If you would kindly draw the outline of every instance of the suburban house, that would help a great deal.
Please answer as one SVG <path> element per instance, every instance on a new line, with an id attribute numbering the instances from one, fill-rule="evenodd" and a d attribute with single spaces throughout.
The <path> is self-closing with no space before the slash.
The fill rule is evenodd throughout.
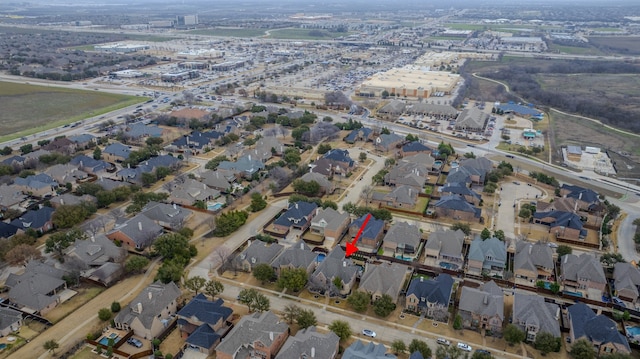
<path id="1" fill-rule="evenodd" d="M 390 193 L 380 192 L 373 192 L 369 202 L 382 206 L 397 208 L 401 208 L 412 209 L 416 204 L 418 197 L 419 190 L 411 186 L 406 185 L 402 185 L 395 188 Z"/>
<path id="2" fill-rule="evenodd" d="M 351 259 L 345 257 L 345 252 L 340 246 L 336 246 L 329 252 L 323 261 L 319 263 L 317 267 L 310 277 L 308 286 L 310 291 L 314 292 L 318 292 L 322 294 L 328 293 L 329 296 L 339 296 L 344 298 L 350 293 L 352 288 L 355 283 L 359 267 L 355 265 Z M 337 282 L 340 285 L 336 286 Z"/>
<path id="3" fill-rule="evenodd" d="M 85 171 L 80 170 L 75 166 L 71 164 L 56 164 L 46 169 L 44 172 L 52 178 L 56 183 L 60 184 L 64 184 L 68 183 L 75 184 L 79 182 L 85 181 L 88 179 L 88 175 Z"/>
<path id="4" fill-rule="evenodd" d="M 601 301 L 602 295 L 606 291 L 607 280 L 603 268 L 597 257 L 586 252 L 580 255 L 568 254 L 561 257 L 561 273 L 560 277 L 564 292 L 579 292 L 581 295 L 593 300 Z"/>
<path id="5" fill-rule="evenodd" d="M 504 295 L 502 289 L 493 281 L 482 284 L 479 288 L 472 288 L 465 285 L 462 289 L 459 305 L 459 313 L 462 317 L 464 327 L 474 330 L 490 330 L 495 333 L 501 333 L 504 319 Z"/>
<path id="6" fill-rule="evenodd" d="M 118 142 L 111 143 L 102 150 L 102 154 L 105 160 L 109 162 L 121 162 L 128 159 L 129 155 L 132 151 L 130 147 Z"/>
<path id="7" fill-rule="evenodd" d="M 486 174 L 493 169 L 493 163 L 488 159 L 484 157 L 476 157 L 478 158 L 468 159 L 461 161 L 458 167 L 451 170 L 446 180 L 448 182 L 471 183 L 478 185 L 484 185 L 486 176 Z M 457 172 L 461 172 L 460 174 L 456 174 Z"/>
<path id="8" fill-rule="evenodd" d="M 572 343 L 580 339 L 585 339 L 593 344 L 597 356 L 617 353 L 630 354 L 631 350 L 627 338 L 617 330 L 617 323 L 603 314 L 596 315 L 593 310 L 584 303 L 580 302 L 568 307 L 567 312 L 569 323 L 570 332 L 569 336 Z"/>
<path id="9" fill-rule="evenodd" d="M 331 161 L 325 158 L 320 158 L 315 161 L 309 164 L 309 171 L 312 173 L 316 173 L 321 174 L 328 177 L 332 177 L 334 174 L 334 170 L 333 165 Z"/>
<path id="10" fill-rule="evenodd" d="M 457 118 L 455 126 L 455 130 L 460 131 L 479 132 L 483 131 L 486 126 L 489 119 L 489 114 L 485 113 L 477 107 L 472 107 L 463 110 Z"/>
<path id="11" fill-rule="evenodd" d="M 200 176 L 201 181 L 209 187 L 222 193 L 228 193 L 232 187 L 231 183 L 236 179 L 227 177 L 219 171 L 204 171 Z"/>
<path id="12" fill-rule="evenodd" d="M 123 263 L 126 257 L 126 249 L 117 246 L 103 234 L 99 234 L 86 240 L 77 240 L 70 246 L 65 255 L 65 263 L 74 263 L 74 266 L 81 268 L 80 275 L 93 281 L 101 283 L 107 287 L 119 279 L 124 273 L 124 268 Z"/>
<path id="13" fill-rule="evenodd" d="M 406 138 L 394 133 L 389 134 L 382 134 L 377 137 L 374 141 L 374 149 L 381 151 L 388 152 L 395 149 L 405 142 L 405 139 Z"/>
<path id="14" fill-rule="evenodd" d="M 163 167 L 169 169 L 175 169 L 179 168 L 181 160 L 175 157 L 167 155 L 159 155 L 151 158 L 140 163 L 134 168 L 124 168 L 116 172 L 116 176 L 121 180 L 134 184 L 144 184 L 142 177 L 143 173 L 154 173 L 158 168 Z"/>
<path id="15" fill-rule="evenodd" d="M 450 105 L 445 105 L 421 102 L 417 102 L 407 106 L 406 113 L 412 115 L 416 115 L 429 116 L 437 118 L 440 120 L 455 120 L 458 115 L 458 110 Z"/>
<path id="16" fill-rule="evenodd" d="M 0 162 L 4 165 L 10 166 L 14 168 L 22 169 L 25 164 L 26 164 L 27 158 L 23 156 L 15 155 L 6 158 Z"/>
<path id="17" fill-rule="evenodd" d="M 45 206 L 38 209 L 28 211 L 24 213 L 19 217 L 11 221 L 10 224 L 24 231 L 28 230 L 30 228 L 38 232 L 43 233 L 50 231 L 54 228 L 52 218 L 55 208 Z"/>
<path id="18" fill-rule="evenodd" d="M 63 154 L 68 155 L 75 153 L 77 148 L 77 144 L 65 137 L 59 137 L 42 147 L 45 151 L 55 152 Z"/>
<path id="19" fill-rule="evenodd" d="M 501 241 L 497 238 L 493 237 L 483 240 L 479 237 L 476 237 L 471 243 L 468 255 L 467 273 L 479 276 L 485 274 L 491 276 L 497 276 L 502 277 L 504 271 L 506 267 L 507 255 L 507 248 L 506 243 Z"/>
<path id="20" fill-rule="evenodd" d="M 274 155 L 283 155 L 285 147 L 281 142 L 276 136 L 265 136 L 256 141 L 255 149 L 263 153 L 269 153 L 268 157 L 264 158 L 265 161 L 270 158 Z"/>
<path id="21" fill-rule="evenodd" d="M 387 353 L 387 349 L 383 343 L 377 344 L 373 342 L 369 342 L 366 344 L 358 339 L 346 349 L 342 355 L 342 359 L 394 359 L 398 358 L 393 354 Z"/>
<path id="22" fill-rule="evenodd" d="M 68 192 L 61 195 L 51 198 L 50 201 L 52 207 L 57 208 L 64 205 L 79 205 L 83 203 L 92 204 L 96 205 L 97 201 L 96 197 L 87 194 L 80 196 L 70 193 L 72 192 Z"/>
<path id="23" fill-rule="evenodd" d="M 464 198 L 457 195 L 448 195 L 440 198 L 434 205 L 436 216 L 441 217 L 452 218 L 457 220 L 468 221 L 479 221 L 481 218 L 481 209 L 467 202 Z"/>
<path id="24" fill-rule="evenodd" d="M 383 239 L 383 247 L 385 251 L 392 252 L 394 257 L 406 260 L 413 260 L 419 256 L 421 238 L 422 234 L 417 226 L 403 221 L 396 221 L 389 229 Z"/>
<path id="25" fill-rule="evenodd" d="M 575 199 L 577 202 L 577 209 L 581 211 L 589 212 L 592 208 L 600 203 L 600 199 L 598 193 L 590 189 L 589 189 L 575 185 L 563 184 L 560 188 L 560 194 L 562 197 Z"/>
<path id="26" fill-rule="evenodd" d="M 228 320 L 234 311 L 230 308 L 224 306 L 224 299 L 219 299 L 212 301 L 208 300 L 204 294 L 199 293 L 188 303 L 181 309 L 177 313 L 177 324 L 181 337 L 186 340 L 187 345 L 187 349 L 196 350 L 202 353 L 208 354 L 212 354 L 215 347 L 229 328 Z"/>
<path id="27" fill-rule="evenodd" d="M 376 219 L 375 217 L 371 216 L 359 239 L 358 240 L 357 245 L 360 251 L 372 252 L 376 252 L 380 246 L 384 233 L 384 221 Z M 368 214 L 365 214 L 355 220 L 349 225 L 348 234 L 345 238 L 345 241 L 350 241 L 356 237 Z"/>
<path id="28" fill-rule="evenodd" d="M 428 168 L 430 172 L 436 172 L 440 170 L 443 164 L 441 163 L 436 163 L 435 159 L 431 154 L 427 153 L 418 153 L 413 155 L 404 157 L 400 160 L 399 165 L 403 163 L 411 163 L 424 165 Z"/>
<path id="29" fill-rule="evenodd" d="M 322 158 L 328 160 L 331 165 L 331 168 L 334 174 L 345 176 L 353 169 L 355 165 L 355 161 L 351 159 L 348 151 L 341 149 L 332 149 L 325 153 Z"/>
<path id="30" fill-rule="evenodd" d="M 368 142 L 373 140 L 373 130 L 365 127 L 360 128 L 352 130 L 343 140 L 349 144 L 353 144 L 358 141 Z"/>
<path id="31" fill-rule="evenodd" d="M 5 337 L 15 332 L 19 331 L 23 323 L 22 312 L 6 307 L 0 307 L 0 337 Z"/>
<path id="32" fill-rule="evenodd" d="M 93 134 L 83 133 L 85 134 L 74 135 L 67 137 L 69 140 L 77 146 L 77 149 L 86 149 L 90 147 L 91 145 L 96 143 L 96 138 Z"/>
<path id="33" fill-rule="evenodd" d="M 244 178 L 248 179 L 252 177 L 256 173 L 257 173 L 265 168 L 263 162 L 257 159 L 252 159 L 251 155 L 247 155 L 239 158 L 234 162 L 228 161 L 222 161 L 218 166 L 218 170 L 224 170 L 233 172 L 238 178 Z"/>
<path id="34" fill-rule="evenodd" d="M 516 253 L 514 257 L 514 269 L 513 269 L 517 284 L 526 285 L 532 287 L 536 286 L 537 281 L 541 280 L 546 282 L 553 281 L 554 271 L 554 267 L 553 250 L 546 243 L 538 242 L 534 243 L 523 241 L 519 241 L 516 245 Z"/>
<path id="35" fill-rule="evenodd" d="M 537 334 L 544 332 L 551 334 L 555 337 L 560 338 L 561 334 L 559 322 L 560 314 L 560 308 L 558 304 L 546 302 L 544 297 L 536 294 L 525 294 L 516 292 L 513 301 L 513 306 L 512 323 L 517 326 L 526 333 L 526 341 L 531 343 L 535 341 Z"/>
<path id="36" fill-rule="evenodd" d="M 617 297 L 624 301 L 631 303 L 635 305 L 639 297 L 640 285 L 640 271 L 633 265 L 629 263 L 616 263 L 614 267 L 613 277 L 614 281 L 614 292 Z"/>
<path id="37" fill-rule="evenodd" d="M 168 133 L 168 132 L 157 126 L 142 124 L 144 123 L 135 123 L 127 125 L 127 126 L 124 132 L 124 136 L 134 141 L 143 142 L 144 138 L 153 137 L 159 138 L 163 136 L 163 134 Z"/>
<path id="38" fill-rule="evenodd" d="M 190 210 L 186 209 L 175 204 L 169 204 L 153 201 L 149 201 L 142 209 L 140 213 L 152 220 L 160 226 L 173 230 L 177 230 L 181 229 L 194 213 Z"/>
<path id="39" fill-rule="evenodd" d="M 10 208 L 15 208 L 19 206 L 19 204 L 25 201 L 28 195 L 23 194 L 20 188 L 14 185 L 10 185 L 2 184 L 0 187 L 0 210 L 5 211 Z"/>
<path id="40" fill-rule="evenodd" d="M 476 206 L 478 206 L 481 201 L 481 195 L 469 188 L 466 184 L 462 183 L 452 182 L 448 182 L 444 185 L 438 188 L 438 192 L 443 194 L 442 196 L 456 195 L 461 197 L 467 202 Z"/>
<path id="41" fill-rule="evenodd" d="M 300 181 L 301 180 L 305 182 L 309 182 L 314 181 L 320 185 L 320 191 L 324 194 L 331 194 L 335 191 L 335 186 L 332 181 L 329 180 L 328 177 L 322 174 L 313 172 L 309 172 L 300 177 Z"/>
<path id="42" fill-rule="evenodd" d="M 234 258 L 234 268 L 248 272 L 251 272 L 256 265 L 264 263 L 269 264 L 280 254 L 284 247 L 283 245 L 276 243 L 268 244 L 262 241 L 255 240 L 250 243 L 248 247 Z"/>
<path id="43" fill-rule="evenodd" d="M 109 239 L 122 243 L 133 249 L 141 250 L 146 248 L 151 245 L 156 238 L 163 232 L 163 228 L 155 222 L 143 214 L 139 214 L 130 219 L 126 219 L 122 222 L 118 223 L 117 220 L 115 226 L 111 231 L 106 234 Z"/>
<path id="44" fill-rule="evenodd" d="M 398 99 L 392 99 L 391 101 L 386 104 L 378 110 L 378 113 L 388 115 L 397 116 L 401 115 L 404 111 L 406 107 L 406 106 L 405 102 Z"/>
<path id="45" fill-rule="evenodd" d="M 90 174 L 97 175 L 106 172 L 111 172 L 115 170 L 115 166 L 108 162 L 101 160 L 97 160 L 92 157 L 80 154 L 72 158 L 69 164 L 74 165 L 80 170 Z"/>
<path id="46" fill-rule="evenodd" d="M 409 143 L 402 146 L 400 153 L 402 157 L 416 155 L 414 154 L 422 153 L 426 153 L 430 154 L 433 153 L 433 149 L 425 145 L 418 141 L 412 141 L 414 142 L 409 142 Z"/>
<path id="47" fill-rule="evenodd" d="M 151 341 L 163 332 L 176 313 L 177 307 L 177 301 L 181 294 L 180 290 L 175 283 L 171 282 L 167 284 L 157 281 L 148 286 L 136 297 L 132 300 L 128 306 L 124 306 L 114 319 L 115 327 L 121 330 L 132 330 L 135 335 Z"/>
<path id="48" fill-rule="evenodd" d="M 199 132 L 201 131 L 192 131 L 191 133 L 183 136 L 173 141 L 167 148 L 182 151 L 186 151 L 191 150 L 197 153 L 207 148 L 213 148 L 215 144 L 216 140 L 225 135 L 215 131 Z"/>
<path id="49" fill-rule="evenodd" d="M 384 177 L 384 184 L 390 186 L 409 186 L 413 188 L 418 192 L 422 190 L 428 178 L 428 174 L 432 168 L 430 165 L 419 163 L 401 161 L 388 172 Z"/>
<path id="50" fill-rule="evenodd" d="M 25 178 L 18 177 L 14 179 L 13 185 L 25 194 L 42 198 L 42 197 L 55 195 L 58 188 L 58 183 L 50 176 L 44 173 L 42 173 L 35 175 L 30 175 Z"/>
<path id="51" fill-rule="evenodd" d="M 350 216 L 348 212 L 341 213 L 329 207 L 325 208 L 326 209 L 318 208 L 316 214 L 311 221 L 310 232 L 320 236 L 324 239 L 332 241 L 335 241 L 341 238 L 350 223 Z"/>
<path id="52" fill-rule="evenodd" d="M 572 212 L 558 211 L 552 211 L 548 212 L 534 212 L 532 219 L 533 223 L 545 225 L 549 227 L 549 232 L 557 238 L 565 238 L 576 241 L 585 239 L 587 235 L 587 229 L 583 228 L 583 224 L 579 215 Z"/>
<path id="53" fill-rule="evenodd" d="M 65 280 L 61 279 L 68 273 L 64 271 L 38 261 L 33 260 L 28 262 L 22 274 L 9 273 L 5 283 L 5 287 L 9 288 L 7 297 L 12 304 L 20 310 L 37 314 L 44 315 L 59 304 L 61 301 L 61 297 L 67 288 Z"/>
<path id="54" fill-rule="evenodd" d="M 361 278 L 358 290 L 368 293 L 371 297 L 372 302 L 386 294 L 392 298 L 394 303 L 397 302 L 403 284 L 408 272 L 408 267 L 397 263 L 383 263 L 379 264 L 367 263 Z"/>
<path id="55" fill-rule="evenodd" d="M 425 256 L 426 254 L 425 264 L 432 266 L 453 270 L 459 270 L 463 268 L 464 262 L 463 246 L 465 235 L 463 231 L 459 229 L 455 231 L 445 230 L 440 230 L 430 233 L 425 245 Z"/>
<path id="56" fill-rule="evenodd" d="M 258 312 L 244 316 L 240 320 L 216 348 L 216 358 L 221 359 L 248 359 L 252 358 L 273 359 L 285 342 L 289 335 L 289 328 L 287 324 L 280 321 L 278 317 L 270 311 L 267 311 L 262 313 Z"/>
<path id="57" fill-rule="evenodd" d="M 298 202 L 290 203 L 287 211 L 279 216 L 272 224 L 272 228 L 275 232 L 287 234 L 291 229 L 303 232 L 309 227 L 318 207 L 316 203 L 299 201 Z"/>
<path id="58" fill-rule="evenodd" d="M 313 272 L 319 262 L 318 255 L 317 253 L 311 251 L 310 247 L 301 240 L 300 240 L 280 253 L 271 263 L 271 265 L 274 269 L 278 277 L 282 269 L 291 269 L 304 268 L 309 276 Z"/>
<path id="59" fill-rule="evenodd" d="M 4 222 L 0 222 L 0 238 L 2 238 L 6 239 L 11 237 L 17 233 L 19 229 L 19 228 L 11 224 Z"/>
<path id="60" fill-rule="evenodd" d="M 174 183 L 169 193 L 168 201 L 181 205 L 192 206 L 197 202 L 201 202 L 205 203 L 219 197 L 220 195 L 220 191 L 210 188 L 204 183 L 188 178 L 178 183 Z"/>
<path id="61" fill-rule="evenodd" d="M 430 279 L 425 279 L 422 277 L 412 279 L 407 290 L 406 295 L 405 308 L 412 312 L 419 313 L 423 313 L 428 317 L 440 321 L 447 322 L 449 317 L 449 304 L 451 300 L 452 291 L 454 280 L 450 275 L 441 272 L 437 277 Z"/>
<path id="62" fill-rule="evenodd" d="M 299 330 L 295 336 L 290 336 L 286 341 L 274 359 L 299 359 L 303 358 L 326 359 L 334 359 L 338 354 L 340 338 L 336 334 L 331 331 L 324 334 L 317 332 L 315 327 L 313 326 Z"/>

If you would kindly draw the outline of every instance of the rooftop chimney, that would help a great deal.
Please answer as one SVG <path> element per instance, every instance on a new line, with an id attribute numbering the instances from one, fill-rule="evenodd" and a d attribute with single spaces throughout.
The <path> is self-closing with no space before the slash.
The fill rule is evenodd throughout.
<path id="1" fill-rule="evenodd" d="M 177 209 L 177 206 L 174 202 L 173 204 L 173 208 L 176 209 Z"/>
<path id="2" fill-rule="evenodd" d="M 139 220 L 138 225 L 139 232 L 140 231 L 142 231 L 142 224 Z"/>
<path id="3" fill-rule="evenodd" d="M 148 299 L 151 300 L 152 298 L 152 292 L 149 291 L 148 294 Z"/>
<path id="4" fill-rule="evenodd" d="M 312 347 L 311 350 L 311 357 L 314 358 L 315 356 L 315 347 Z"/>
<path id="5" fill-rule="evenodd" d="M 274 339 L 274 334 L 272 331 L 269 333 L 269 337 L 272 342 Z"/>
<path id="6" fill-rule="evenodd" d="M 139 301 L 137 304 L 137 308 L 136 308 L 138 313 L 141 313 L 142 311 L 142 305 Z"/>

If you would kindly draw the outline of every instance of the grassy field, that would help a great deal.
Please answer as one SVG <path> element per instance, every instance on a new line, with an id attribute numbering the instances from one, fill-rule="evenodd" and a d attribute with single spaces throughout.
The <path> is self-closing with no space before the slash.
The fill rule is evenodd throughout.
<path id="1" fill-rule="evenodd" d="M 555 53 L 560 53 L 572 55 L 604 55 L 604 53 L 598 49 L 590 46 L 586 47 L 559 45 L 554 43 L 550 43 L 549 50 Z"/>
<path id="2" fill-rule="evenodd" d="M 640 54 L 640 42 L 637 37 L 621 36 L 594 36 L 588 38 L 590 44 L 599 48 L 603 51 L 611 54 L 624 56 L 631 55 L 636 55 Z"/>
<path id="3" fill-rule="evenodd" d="M 213 28 L 215 29 L 211 29 L 195 30 L 187 32 L 193 34 L 213 36 L 228 37 L 257 37 L 265 35 L 265 31 L 260 29 L 233 28 Z"/>
<path id="4" fill-rule="evenodd" d="M 332 39 L 337 37 L 349 35 L 349 33 L 332 33 L 325 31 L 319 30 L 322 36 L 313 36 L 309 34 L 313 31 L 313 29 L 285 28 L 287 29 L 281 29 L 273 30 L 269 31 L 268 38 L 281 39 L 292 39 L 309 40 L 328 39 Z"/>
<path id="5" fill-rule="evenodd" d="M 0 111 L 0 142 L 6 141 L 78 121 L 94 116 L 106 113 L 138 103 L 145 102 L 146 98 L 91 91 L 4 82 L 0 82 L 0 100 L 2 111 Z"/>

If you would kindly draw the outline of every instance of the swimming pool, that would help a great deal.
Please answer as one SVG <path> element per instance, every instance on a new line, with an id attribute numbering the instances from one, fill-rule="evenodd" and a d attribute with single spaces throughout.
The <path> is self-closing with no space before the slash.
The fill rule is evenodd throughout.
<path id="1" fill-rule="evenodd" d="M 320 253 L 317 255 L 316 262 L 321 262 L 325 259 L 326 255 L 327 254 L 322 253 Z"/>
<path id="2" fill-rule="evenodd" d="M 452 161 L 451 164 L 451 168 L 455 168 L 459 167 L 459 162 L 455 161 Z"/>
<path id="3" fill-rule="evenodd" d="M 8 345 L 4 343 L 0 343 L 0 350 L 4 350 L 7 346 Z"/>
<path id="4" fill-rule="evenodd" d="M 442 163 L 444 163 L 440 160 L 436 160 L 434 163 L 434 167 L 438 167 L 442 166 Z"/>
<path id="5" fill-rule="evenodd" d="M 629 325 L 626 329 L 627 334 L 633 337 L 640 335 L 640 328 L 639 326 L 635 326 L 631 327 Z"/>
<path id="6" fill-rule="evenodd" d="M 581 297 L 583 296 L 582 293 L 578 292 L 564 291 L 563 293 L 567 295 L 569 295 L 577 297 Z"/>
<path id="7" fill-rule="evenodd" d="M 110 345 L 109 344 L 109 339 L 113 339 L 113 344 L 115 344 L 116 343 L 118 339 L 118 335 L 116 333 L 112 333 L 107 337 L 102 337 L 99 341 L 100 344 L 106 346 Z"/>
<path id="8" fill-rule="evenodd" d="M 215 211 L 220 209 L 224 206 L 223 205 L 222 203 L 216 202 L 217 203 L 209 204 L 207 206 L 207 210 L 211 211 Z"/>

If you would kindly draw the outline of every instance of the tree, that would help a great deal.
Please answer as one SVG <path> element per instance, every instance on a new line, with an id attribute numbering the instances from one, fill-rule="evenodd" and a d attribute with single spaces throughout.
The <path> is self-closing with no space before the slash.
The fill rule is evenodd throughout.
<path id="1" fill-rule="evenodd" d="M 213 298 L 224 291 L 224 286 L 220 281 L 214 280 L 209 280 L 205 285 L 203 290 L 204 294 L 205 294 L 210 297 Z"/>
<path id="2" fill-rule="evenodd" d="M 7 252 L 4 256 L 5 261 L 12 266 L 23 266 L 27 264 L 30 260 L 38 260 L 42 259 L 42 255 L 40 250 L 31 245 L 25 244 L 18 244 Z"/>
<path id="3" fill-rule="evenodd" d="M 101 308 L 98 313 L 98 316 L 101 321 L 105 322 L 111 319 L 112 315 L 112 313 L 110 309 L 108 308 Z"/>
<path id="4" fill-rule="evenodd" d="M 330 323 L 328 329 L 336 334 L 340 339 L 340 341 L 344 341 L 348 339 L 352 335 L 352 331 L 348 322 L 347 321 L 339 320 L 335 320 Z"/>
<path id="5" fill-rule="evenodd" d="M 459 359 L 462 355 L 462 350 L 456 346 L 450 346 L 446 349 L 447 351 L 447 357 L 451 359 Z"/>
<path id="6" fill-rule="evenodd" d="M 195 292 L 196 296 L 200 290 L 206 285 L 207 280 L 204 278 L 200 276 L 195 276 L 190 278 L 189 278 L 184 282 L 185 287 L 191 291 Z"/>
<path id="7" fill-rule="evenodd" d="M 550 284 L 550 290 L 555 294 L 557 294 L 560 290 L 560 286 L 558 282 L 554 282 Z"/>
<path id="8" fill-rule="evenodd" d="M 394 354 L 399 354 L 404 353 L 407 349 L 405 342 L 399 339 L 395 340 L 394 340 L 391 345 L 391 348 Z"/>
<path id="9" fill-rule="evenodd" d="M 360 152 L 359 157 L 360 162 L 364 162 L 367 158 L 367 153 L 365 152 Z"/>
<path id="10" fill-rule="evenodd" d="M 93 152 L 93 158 L 96 160 L 100 160 L 102 157 L 102 153 L 100 148 L 98 147 L 96 147 Z"/>
<path id="11" fill-rule="evenodd" d="M 96 212 L 97 208 L 92 204 L 85 203 L 77 205 L 63 205 L 57 208 L 52 215 L 52 221 L 56 228 L 70 228 L 79 224 L 83 221 L 90 215 Z"/>
<path id="12" fill-rule="evenodd" d="M 57 341 L 52 339 L 47 341 L 43 344 L 44 349 L 51 352 L 54 356 L 55 354 L 55 350 L 59 348 L 59 345 Z"/>
<path id="13" fill-rule="evenodd" d="M 11 154 L 13 151 L 12 147 L 6 146 L 4 148 L 0 149 L 0 155 L 6 156 Z"/>
<path id="14" fill-rule="evenodd" d="M 205 166 L 206 169 L 212 170 L 216 170 L 219 164 L 224 161 L 228 161 L 228 158 L 225 156 L 224 155 L 220 155 L 213 158 L 212 160 L 208 161 L 206 165 Z"/>
<path id="15" fill-rule="evenodd" d="M 322 143 L 318 146 L 317 152 L 322 155 L 328 152 L 328 151 L 332 149 L 332 147 L 330 144 Z"/>
<path id="16" fill-rule="evenodd" d="M 506 236 L 503 230 L 499 229 L 494 231 L 493 236 L 500 240 L 504 242 L 506 237 Z"/>
<path id="17" fill-rule="evenodd" d="M 319 183 L 314 180 L 309 181 L 305 181 L 301 179 L 296 179 L 292 184 L 292 186 L 295 191 L 304 195 L 313 197 L 317 196 L 320 191 L 321 187 Z"/>
<path id="18" fill-rule="evenodd" d="M 272 266 L 267 263 L 261 263 L 254 266 L 254 267 L 252 271 L 253 275 L 255 278 L 263 283 L 272 280 L 275 276 L 275 271 Z"/>
<path id="19" fill-rule="evenodd" d="M 267 207 L 267 203 L 259 192 L 255 192 L 251 194 L 251 199 L 250 210 L 253 212 L 257 212 Z"/>
<path id="20" fill-rule="evenodd" d="M 65 249 L 67 248 L 77 240 L 82 240 L 86 239 L 86 234 L 76 227 L 66 232 L 58 232 L 53 234 L 49 236 L 45 242 L 45 253 L 50 253 L 54 252 L 60 258 L 62 258 Z"/>
<path id="21" fill-rule="evenodd" d="M 281 288 L 287 288 L 297 292 L 303 288 L 307 284 L 308 276 L 307 272 L 305 268 L 283 268 L 280 272 L 280 277 L 278 278 L 277 285 Z"/>
<path id="22" fill-rule="evenodd" d="M 110 308 L 111 312 L 116 313 L 120 311 L 121 310 L 121 306 L 119 302 L 117 301 L 113 301 Z"/>
<path id="23" fill-rule="evenodd" d="M 22 145 L 19 149 L 22 155 L 28 154 L 29 153 L 33 151 L 33 145 L 31 144 L 24 144 L 26 145 Z"/>
<path id="24" fill-rule="evenodd" d="M 366 311 L 371 299 L 370 295 L 368 293 L 361 291 L 353 291 L 347 299 L 347 303 L 357 312 L 361 313 Z"/>
<path id="25" fill-rule="evenodd" d="M 156 174 L 148 172 L 143 172 L 141 175 L 141 181 L 143 186 L 148 187 L 155 183 L 157 180 Z"/>
<path id="26" fill-rule="evenodd" d="M 391 296 L 387 294 L 383 294 L 382 296 L 377 299 L 373 302 L 374 313 L 381 317 L 386 317 L 390 314 L 395 310 L 396 306 Z"/>
<path id="27" fill-rule="evenodd" d="M 269 299 L 264 295 L 258 292 L 256 289 L 251 288 L 241 290 L 238 296 L 238 301 L 248 307 L 249 312 L 256 311 L 265 311 L 269 310 Z"/>
<path id="28" fill-rule="evenodd" d="M 432 353 L 431 349 L 426 342 L 421 340 L 415 339 L 413 339 L 409 345 L 408 348 L 410 353 L 412 353 L 416 351 L 420 352 L 422 354 L 423 358 L 430 358 Z"/>
<path id="29" fill-rule="evenodd" d="M 450 228 L 452 231 L 456 231 L 459 229 L 467 235 L 467 236 L 471 234 L 471 229 L 469 224 L 464 223 L 460 222 L 456 222 L 455 224 L 454 222 Z"/>
<path id="30" fill-rule="evenodd" d="M 125 271 L 128 273 L 140 273 L 149 263 L 149 261 L 146 257 L 134 255 L 129 257 L 125 263 Z"/>
<path id="31" fill-rule="evenodd" d="M 158 237 L 153 244 L 153 248 L 155 252 L 166 260 L 175 260 L 185 266 L 188 262 L 197 252 L 194 255 L 192 247 L 195 248 L 192 244 L 190 245 L 187 238 L 177 233 L 167 233 Z"/>
<path id="32" fill-rule="evenodd" d="M 165 260 L 162 265 L 158 270 L 156 278 L 158 280 L 165 284 L 172 282 L 179 282 L 182 277 L 184 271 L 184 267 L 181 263 L 177 263 L 173 260 Z"/>
<path id="33" fill-rule="evenodd" d="M 462 318 L 460 314 L 456 314 L 456 315 L 453 322 L 453 327 L 455 330 L 459 330 L 462 329 Z"/>
<path id="34" fill-rule="evenodd" d="M 490 353 L 486 352 L 481 352 L 475 351 L 471 357 L 471 359 L 492 359 L 494 358 Z"/>
<path id="35" fill-rule="evenodd" d="M 317 321 L 316 317 L 314 313 L 311 309 L 302 309 L 299 313 L 296 320 L 297 323 L 301 329 L 305 329 L 311 326 L 313 326 L 317 325 Z"/>
<path id="36" fill-rule="evenodd" d="M 511 346 L 512 346 L 521 342 L 526 338 L 526 333 L 517 326 L 513 324 L 509 324 L 504 328 L 503 335 L 506 342 Z"/>
<path id="37" fill-rule="evenodd" d="M 284 319 L 290 324 L 292 324 L 298 317 L 300 313 L 301 309 L 301 308 L 294 304 L 289 304 L 284 307 L 283 314 Z"/>
<path id="38" fill-rule="evenodd" d="M 617 263 L 624 263 L 626 262 L 620 253 L 605 253 L 600 257 L 600 262 L 604 264 L 605 266 L 610 267 L 614 266 Z"/>
<path id="39" fill-rule="evenodd" d="M 528 219 L 531 217 L 531 213 L 530 209 L 524 207 L 520 209 L 518 216 L 524 220 Z"/>
<path id="40" fill-rule="evenodd" d="M 564 245 L 559 245 L 556 249 L 556 253 L 558 254 L 558 258 L 560 258 L 565 255 L 567 254 L 571 254 L 572 252 L 572 247 L 562 244 Z"/>
<path id="41" fill-rule="evenodd" d="M 580 359 L 595 359 L 597 356 L 592 344 L 585 339 L 581 339 L 574 342 L 569 353 L 573 358 Z"/>
<path id="42" fill-rule="evenodd" d="M 290 165 L 297 164 L 301 159 L 300 153 L 299 153 L 298 149 L 294 148 L 287 148 L 284 153 L 283 158 L 286 164 Z"/>
<path id="43" fill-rule="evenodd" d="M 435 358 L 438 359 L 444 359 L 448 358 L 448 355 L 447 348 L 443 346 L 438 346 L 435 353 Z"/>
<path id="44" fill-rule="evenodd" d="M 481 239 L 484 240 L 489 239 L 491 236 L 491 232 L 485 227 L 482 231 L 480 235 Z"/>

